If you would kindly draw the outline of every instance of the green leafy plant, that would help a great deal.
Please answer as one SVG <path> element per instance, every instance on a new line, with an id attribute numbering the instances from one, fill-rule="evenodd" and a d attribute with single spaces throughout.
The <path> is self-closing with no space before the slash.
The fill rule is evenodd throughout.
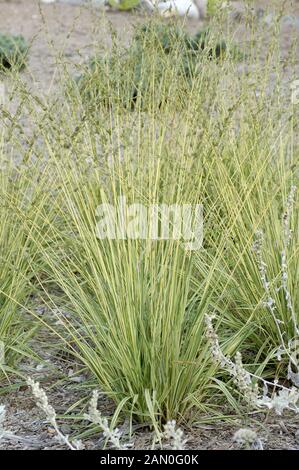
<path id="1" fill-rule="evenodd" d="M 221 6 L 224 2 L 221 0 L 208 0 L 207 9 L 208 15 L 213 15 L 218 12 Z"/>
<path id="2" fill-rule="evenodd" d="M 28 53 L 28 46 L 23 36 L 14 36 L 10 35 L 0 34 L 0 68 L 3 69 L 12 69 L 10 68 L 20 69 L 24 67 L 26 62 L 26 58 Z"/>
<path id="3" fill-rule="evenodd" d="M 137 7 L 140 3 L 140 0 L 118 0 L 120 1 L 114 0 L 109 0 L 109 4 L 113 7 L 118 9 L 119 10 L 123 11 L 130 10 Z"/>

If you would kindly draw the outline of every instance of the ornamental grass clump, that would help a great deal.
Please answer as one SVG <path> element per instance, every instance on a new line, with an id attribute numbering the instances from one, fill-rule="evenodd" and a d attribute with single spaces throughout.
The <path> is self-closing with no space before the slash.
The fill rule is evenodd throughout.
<path id="1" fill-rule="evenodd" d="M 123 412 L 135 420 L 150 423 L 159 430 L 168 420 L 196 419 L 201 412 L 216 417 L 222 400 L 223 383 L 216 374 L 217 368 L 209 353 L 205 333 L 205 315 L 217 311 L 219 344 L 224 356 L 236 357 L 236 361 L 223 362 L 235 377 L 238 388 L 255 402 L 262 399 L 251 374 L 275 376 L 277 368 L 276 354 L 281 342 L 275 321 L 264 306 L 265 295 L 258 264 L 252 248 L 256 231 L 263 227 L 269 253 L 266 260 L 269 278 L 277 281 L 277 288 L 281 286 L 282 216 L 290 186 L 295 185 L 296 145 L 290 150 L 289 143 L 293 133 L 292 109 L 286 121 L 281 122 L 283 96 L 278 95 L 281 63 L 277 61 L 275 39 L 267 57 L 257 58 L 255 49 L 249 59 L 254 66 L 243 72 L 231 57 L 221 61 L 211 61 L 208 53 L 200 53 L 202 62 L 191 79 L 181 75 L 181 60 L 174 61 L 171 53 L 177 54 L 181 37 L 162 42 L 153 30 L 140 37 L 138 48 L 152 51 L 144 59 L 149 67 L 143 77 L 146 89 L 138 89 L 134 107 L 131 101 L 135 70 L 120 44 L 114 43 L 104 60 L 115 61 L 116 72 L 107 69 L 102 82 L 104 94 L 97 92 L 87 107 L 85 99 L 75 86 L 66 87 L 65 100 L 56 118 L 47 119 L 41 133 L 46 143 L 56 190 L 53 206 L 56 216 L 51 224 L 51 235 L 42 251 L 44 271 L 39 281 L 59 325 L 56 329 L 68 349 L 87 369 L 96 387 L 108 395 Z M 204 236 L 201 248 L 188 251 L 181 236 L 151 238 L 148 230 L 130 223 L 134 219 L 131 210 L 147 213 L 149 207 L 159 204 L 166 206 L 204 205 Z M 295 312 L 297 303 L 295 288 L 298 258 L 296 200 L 290 223 L 294 234 L 287 247 L 288 278 L 287 285 Z M 278 292 L 271 285 L 278 307 L 278 318 L 283 321 L 286 337 L 292 339 L 296 335 L 283 289 Z M 98 236 L 103 207 L 108 208 L 117 222 L 109 236 Z M 277 72 L 277 87 L 272 94 L 268 84 L 273 82 L 273 63 Z M 163 80 L 157 80 L 156 70 L 163 55 Z M 99 81 L 93 76 L 84 90 L 95 90 Z M 257 371 L 243 367 L 254 357 Z M 170 234 L 175 224 L 172 213 L 170 217 Z M 295 396 L 288 395 L 289 402 L 295 404 Z M 278 394 L 279 403 L 288 390 Z M 52 295 L 53 284 L 60 296 Z"/>
<path id="2" fill-rule="evenodd" d="M 289 154 L 289 140 L 292 134 L 292 120 L 285 124 L 284 133 L 277 129 L 280 143 L 275 150 L 273 146 L 275 123 L 274 117 L 269 114 L 269 121 L 262 132 L 262 123 L 257 125 L 258 133 L 250 134 L 254 127 L 244 125 L 247 120 L 262 118 L 252 117 L 258 114 L 248 104 L 246 113 L 240 121 L 240 128 L 229 143 L 230 149 L 225 141 L 222 146 L 221 158 L 215 155 L 214 170 L 210 172 L 211 180 L 211 189 L 208 196 L 210 203 L 221 217 L 218 227 L 225 233 L 224 237 L 215 229 L 213 238 L 209 242 L 209 251 L 196 253 L 199 279 L 205 277 L 210 263 L 218 252 L 223 249 L 224 255 L 217 270 L 216 289 L 213 304 L 217 311 L 228 312 L 219 337 L 234 336 L 236 343 L 242 335 L 243 346 L 242 352 L 245 362 L 256 362 L 270 378 L 279 375 L 283 380 L 287 375 L 287 369 L 291 358 L 297 356 L 295 351 L 298 335 L 298 314 L 299 310 L 298 281 L 299 214 L 297 193 L 295 189 L 298 185 L 297 159 L 298 147 L 294 147 L 294 154 Z M 268 97 L 265 101 L 265 106 L 273 106 L 273 115 L 277 108 Z M 291 359 L 293 374 L 297 367 Z M 210 224 L 215 227 L 212 215 Z M 293 111 L 290 107 L 289 112 L 291 117 Z M 274 104 L 277 97 L 272 97 Z M 261 144 L 260 135 L 264 136 Z M 234 140 L 236 147 L 231 146 Z"/>
<path id="3" fill-rule="evenodd" d="M 2 129 L 0 148 L 0 215 L 1 219 L 0 234 L 0 260 L 1 266 L 0 279 L 0 376 L 2 381 L 3 374 L 15 373 L 18 361 L 25 355 L 33 355 L 31 347 L 32 336 L 36 332 L 38 324 L 28 312 L 32 297 L 36 291 L 36 279 L 42 268 L 40 263 L 42 259 L 40 249 L 48 229 L 48 224 L 51 219 L 51 193 L 46 189 L 51 177 L 46 171 L 36 165 L 21 163 L 17 164 L 12 157 L 6 153 L 10 144 L 7 140 L 8 134 L 13 142 L 14 137 L 8 129 Z"/>
<path id="4" fill-rule="evenodd" d="M 211 283 L 218 261 L 213 262 L 205 279 L 199 285 L 195 269 L 196 255 L 185 246 L 189 240 L 173 235 L 174 218 L 173 209 L 187 204 L 194 208 L 204 202 L 209 191 L 209 180 L 206 176 L 207 166 L 217 126 L 212 128 L 211 115 L 221 117 L 214 95 L 221 96 L 220 83 L 225 70 L 232 66 L 230 59 L 215 65 L 207 56 L 204 60 L 206 68 L 201 67 L 186 89 L 187 78 L 181 75 L 181 60 L 176 61 L 160 47 L 154 28 L 137 40 L 139 50 L 146 41 L 144 59 L 149 67 L 143 77 L 147 89 L 138 91 L 135 107 L 124 110 L 122 98 L 126 96 L 128 105 L 132 98 L 131 63 L 116 62 L 118 72 L 109 76 L 109 82 L 102 81 L 108 102 L 92 100 L 89 108 L 76 88 L 68 87 L 63 108 L 59 110 L 59 126 L 50 122 L 47 131 L 47 150 L 51 157 L 53 176 L 58 188 L 54 205 L 57 216 L 51 227 L 53 237 L 43 251 L 46 280 L 40 279 L 41 284 L 59 320 L 58 335 L 63 337 L 70 351 L 85 365 L 98 388 L 105 393 L 126 413 L 138 421 L 149 422 L 158 427 L 172 419 L 193 418 L 199 413 L 214 409 L 207 400 L 211 393 L 214 366 L 208 354 L 204 333 L 204 321 L 215 286 Z M 120 200 L 137 210 L 146 211 L 157 204 L 170 209 L 169 237 L 151 238 L 149 230 L 135 227 L 139 235 L 132 236 L 132 223 L 118 228 L 112 237 L 99 237 L 97 231 L 103 205 L 119 212 Z M 163 54 L 163 80 L 156 80 L 156 65 Z M 67 146 L 61 148 L 58 144 L 62 129 L 67 129 Z M 108 59 L 113 60 L 124 50 L 113 45 Z M 49 288 L 56 284 L 62 299 L 54 299 Z M 178 41 L 174 38 L 167 47 L 179 54 Z M 118 73 L 125 73 L 126 80 L 118 80 Z M 116 88 L 111 85 L 114 78 L 117 82 Z M 141 105 L 144 99 L 147 104 L 146 108 Z"/>
<path id="5" fill-rule="evenodd" d="M 13 171 L 1 169 L 0 174 L 0 195 L 1 199 L 0 208 L 1 221 L 0 236 L 0 258 L 1 262 L 0 285 L 0 340 L 3 352 L 0 365 L 0 374 L 14 365 L 17 358 L 20 357 L 19 353 L 27 349 L 29 340 L 33 332 L 33 323 L 22 311 L 22 306 L 25 306 L 32 290 L 31 282 L 32 274 L 30 263 L 30 258 L 35 251 L 32 240 L 30 240 L 30 217 L 34 217 L 35 210 L 28 199 L 27 192 L 30 186 L 27 176 L 23 174 L 16 176 L 12 181 Z"/>

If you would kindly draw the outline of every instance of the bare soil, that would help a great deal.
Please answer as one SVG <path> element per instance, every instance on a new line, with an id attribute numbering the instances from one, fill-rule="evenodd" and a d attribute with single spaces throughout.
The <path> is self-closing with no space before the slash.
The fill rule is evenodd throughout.
<path id="1" fill-rule="evenodd" d="M 264 414 L 244 418 L 232 415 L 229 420 L 207 424 L 204 421 L 206 417 L 202 417 L 197 424 L 193 424 L 191 429 L 187 424 L 181 426 L 187 439 L 186 449 L 203 450 L 234 450 L 239 449 L 233 439 L 235 432 L 242 428 L 251 429 L 256 432 L 265 450 L 299 450 L 299 440 L 298 436 L 299 418 L 293 415 L 286 416 L 282 419 Z M 18 390 L 0 398 L 0 402 L 6 405 L 7 409 L 6 429 L 14 433 L 12 437 L 0 441 L 0 450 L 32 450 L 63 449 L 62 445 L 56 440 L 52 427 L 48 424 L 42 412 L 37 408 L 27 387 L 23 386 Z M 61 431 L 67 435 L 76 436 L 87 429 L 87 422 L 80 419 L 76 420 L 80 415 L 81 406 L 71 409 L 73 404 L 85 398 L 90 391 L 88 387 L 84 390 L 73 383 L 64 379 L 54 385 L 44 379 L 43 385 L 47 392 L 50 403 L 55 407 L 58 416 L 67 414 L 68 419 L 60 416 L 58 420 Z M 129 434 L 129 423 L 125 422 L 120 427 L 124 442 L 132 442 L 134 449 L 151 449 L 154 436 L 149 429 L 141 425 L 133 425 L 133 438 Z M 83 439 L 86 449 L 91 450 L 102 450 L 105 442 L 101 434 L 88 436 Z M 98 404 L 103 416 L 113 416 L 114 405 L 103 395 Z M 35 380 L 39 378 L 35 373 Z"/>

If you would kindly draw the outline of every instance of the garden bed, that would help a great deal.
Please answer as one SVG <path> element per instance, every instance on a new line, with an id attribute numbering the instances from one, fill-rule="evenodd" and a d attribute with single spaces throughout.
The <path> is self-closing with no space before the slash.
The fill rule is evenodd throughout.
<path id="1" fill-rule="evenodd" d="M 0 32 L 24 36 L 30 47 L 28 65 L 21 75 L 28 90 L 37 97 L 48 96 L 57 92 L 61 82 L 61 63 L 65 64 L 66 69 L 75 74 L 75 65 L 83 66 L 88 63 L 93 52 L 95 43 L 106 48 L 112 48 L 112 41 L 101 21 L 102 10 L 85 8 L 60 2 L 39 7 L 35 0 L 20 0 L 16 1 L 0 1 Z M 20 364 L 20 373 L 41 382 L 48 395 L 49 401 L 55 408 L 64 434 L 78 434 L 78 430 L 83 432 L 81 421 L 76 419 L 94 390 L 94 385 L 78 363 L 64 352 L 63 347 L 55 346 L 55 338 L 43 327 L 37 339 L 32 341 L 32 347 L 42 361 L 23 359 Z M 221 413 L 225 418 L 217 421 L 203 413 L 191 427 L 187 418 L 181 422 L 187 441 L 186 448 L 203 450 L 236 449 L 238 445 L 232 440 L 236 431 L 245 427 L 255 430 L 265 449 L 299 449 L 299 416 L 288 414 L 282 417 L 275 417 L 266 411 L 251 411 L 244 419 L 227 405 L 223 405 Z M 6 406 L 7 412 L 6 427 L 15 435 L 0 442 L 0 449 L 51 449 L 64 447 L 55 441 L 52 428 L 47 422 L 42 412 L 36 407 L 26 383 L 14 375 L 15 386 L 7 393 L 12 384 L 5 380 L 0 386 L 0 402 Z M 123 12 L 108 10 L 106 18 L 125 46 L 130 44 L 136 25 L 144 23 L 145 13 L 141 11 Z M 299 27 L 299 5 L 297 1 L 284 16 L 280 38 L 281 60 L 285 61 L 291 51 L 292 35 Z M 235 2 L 237 14 L 230 16 L 229 22 L 236 25 L 234 40 L 244 55 L 250 40 L 242 15 L 242 2 Z M 297 48 L 292 65 L 286 63 L 282 83 L 282 97 L 287 107 L 290 100 L 290 81 L 292 77 L 299 77 L 299 51 Z M 145 423 L 133 423 L 133 435 L 134 449 L 152 448 L 153 432 Z M 55 315 L 42 304 L 39 297 L 32 296 L 30 309 L 44 321 L 54 325 Z M 115 410 L 114 403 L 101 394 L 98 408 L 104 416 L 112 416 Z M 101 449 L 105 441 L 101 436 L 91 435 L 84 439 L 87 449 Z M 23 126 L 23 133 L 34 134 L 29 112 L 19 119 Z M 192 34 L 205 26 L 207 22 L 186 21 L 185 30 Z M 271 37 L 271 15 L 263 15 L 261 10 L 255 19 L 269 29 L 269 42 Z M 234 69 L 238 75 L 252 69 L 252 64 L 246 63 L 246 59 L 236 64 Z M 231 94 L 229 78 L 224 77 L 222 85 L 229 102 Z M 125 420 L 121 428 L 124 438 L 131 439 L 129 423 Z M 10 75 L 2 77 L 7 90 L 13 90 L 14 84 Z M 12 99 L 9 104 L 11 113 L 17 113 L 20 101 Z M 273 3 L 265 0 L 256 2 L 260 9 L 266 8 Z M 179 126 L 179 112 L 173 116 L 172 126 Z M 268 44 L 264 42 L 264 56 L 266 56 Z M 24 147 L 30 148 L 28 141 Z"/>

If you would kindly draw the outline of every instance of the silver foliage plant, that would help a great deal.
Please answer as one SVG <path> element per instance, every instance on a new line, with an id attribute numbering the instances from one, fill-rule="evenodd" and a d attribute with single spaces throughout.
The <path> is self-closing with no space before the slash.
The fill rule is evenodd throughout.
<path id="1" fill-rule="evenodd" d="M 270 284 L 267 275 L 267 265 L 263 258 L 264 233 L 260 229 L 256 234 L 256 239 L 252 249 L 256 254 L 261 281 L 265 292 L 265 298 L 264 305 L 270 313 L 275 323 L 280 339 L 281 343 L 277 351 L 277 358 L 281 361 L 282 354 L 286 354 L 289 360 L 288 373 L 288 379 L 297 387 L 299 387 L 299 367 L 297 351 L 299 344 L 299 329 L 297 317 L 288 284 L 288 274 L 287 251 L 292 239 L 291 219 L 294 207 L 297 186 L 292 186 L 287 199 L 286 207 L 282 219 L 282 239 L 283 245 L 281 253 L 281 285 L 275 290 L 278 292 L 282 290 L 286 301 L 287 308 L 290 314 L 290 317 L 293 323 L 294 330 L 296 337 L 289 339 L 286 344 L 285 334 L 282 330 L 283 322 L 277 316 L 277 308 L 275 300 L 271 295 Z"/>
<path id="2" fill-rule="evenodd" d="M 109 426 L 107 418 L 103 417 L 97 407 L 98 400 L 99 396 L 98 391 L 95 390 L 90 401 L 88 413 L 84 415 L 84 418 L 101 428 L 104 436 L 112 446 L 114 448 L 118 450 L 126 450 L 133 447 L 133 443 L 121 443 L 122 432 L 118 428 L 112 429 Z M 172 420 L 167 422 L 164 426 L 164 432 L 159 437 L 168 441 L 171 449 L 174 450 L 184 450 L 187 440 L 184 439 L 184 434 L 181 429 L 176 427 L 176 421 Z"/>
<path id="3" fill-rule="evenodd" d="M 235 362 L 230 358 L 225 356 L 222 352 L 217 334 L 214 329 L 213 322 L 214 317 L 206 314 L 206 335 L 210 343 L 210 348 L 212 357 L 215 363 L 227 371 L 234 380 L 234 382 L 246 401 L 255 408 L 266 407 L 273 410 L 280 416 L 287 409 L 294 411 L 295 413 L 299 413 L 299 391 L 294 387 L 288 388 L 278 384 L 277 382 L 272 383 L 262 378 L 248 372 L 244 367 L 242 363 L 242 355 L 238 352 L 235 357 Z M 280 390 L 269 395 L 269 386 L 273 387 Z M 263 393 L 260 392 L 259 382 L 263 383 Z"/>
<path id="4" fill-rule="evenodd" d="M 233 441 L 236 443 L 239 448 L 243 448 L 246 450 L 263 450 L 263 446 L 262 442 L 257 435 L 255 431 L 251 429 L 242 428 L 237 431 L 236 432 L 233 437 Z"/>
<path id="5" fill-rule="evenodd" d="M 246 401 L 255 407 L 266 407 L 273 410 L 280 416 L 286 409 L 299 413 L 299 367 L 297 355 L 292 353 L 292 349 L 299 343 L 299 331 L 297 319 L 291 296 L 288 287 L 288 279 L 287 250 L 292 239 L 291 220 L 295 199 L 296 187 L 292 186 L 287 199 L 286 209 L 283 215 L 282 221 L 283 229 L 283 246 L 281 254 L 281 285 L 276 291 L 283 290 L 289 312 L 294 325 L 294 330 L 298 338 L 292 339 L 286 344 L 283 331 L 281 326 L 283 322 L 277 317 L 277 309 L 275 300 L 271 295 L 270 283 L 267 276 L 267 266 L 263 258 L 263 249 L 264 235 L 261 230 L 257 232 L 253 250 L 256 254 L 261 281 L 265 292 L 265 299 L 264 304 L 268 309 L 276 325 L 281 342 L 277 356 L 280 361 L 282 353 L 286 353 L 289 359 L 288 374 L 288 378 L 295 386 L 288 388 L 281 385 L 276 382 L 272 383 L 262 378 L 248 372 L 243 366 L 241 353 L 237 352 L 234 362 L 231 358 L 224 355 L 221 349 L 218 337 L 213 325 L 214 315 L 206 315 L 206 335 L 209 341 L 211 354 L 214 361 L 230 374 L 234 381 L 237 387 L 244 397 Z M 259 383 L 263 384 L 263 392 L 260 391 Z M 272 394 L 269 393 L 269 385 L 274 390 Z"/>
<path id="6" fill-rule="evenodd" d="M 109 427 L 108 420 L 107 418 L 103 417 L 97 407 L 99 394 L 98 395 L 98 391 L 95 390 L 90 401 L 88 414 L 85 414 L 84 417 L 85 419 L 98 426 L 102 429 L 104 437 L 108 440 L 115 449 L 120 450 L 126 450 L 133 445 L 129 443 L 122 444 L 121 441 L 122 434 L 120 430 L 116 427 L 114 430 Z"/>
<path id="7" fill-rule="evenodd" d="M 102 431 L 104 436 L 114 449 L 123 451 L 133 447 L 133 442 L 122 443 L 122 432 L 117 428 L 114 429 L 109 425 L 107 417 L 103 417 L 97 406 L 98 404 L 99 393 L 95 390 L 89 403 L 88 413 L 84 414 L 84 419 L 99 427 Z M 55 430 L 57 439 L 61 444 L 65 445 L 71 450 L 83 450 L 85 447 L 81 440 L 70 440 L 68 436 L 64 435 L 59 428 L 56 418 L 56 412 L 52 405 L 50 405 L 45 391 L 41 388 L 39 383 L 29 378 L 27 381 L 28 386 L 30 386 L 38 407 L 44 412 L 49 423 Z M 170 448 L 174 450 L 183 450 L 186 442 L 182 429 L 176 427 L 176 421 L 169 421 L 164 427 L 164 432 L 159 436 L 169 441 Z M 5 416 L 5 408 L 0 406 L 0 440 L 1 438 L 2 426 Z"/>
<path id="8" fill-rule="evenodd" d="M 57 423 L 55 410 L 52 405 L 49 404 L 48 398 L 44 390 L 40 386 L 38 382 L 34 382 L 31 378 L 28 378 L 27 383 L 29 387 L 31 387 L 33 395 L 36 401 L 37 406 L 44 412 L 50 425 L 55 429 L 57 439 L 60 443 L 65 445 L 71 450 L 80 450 L 85 449 L 81 441 L 77 440 L 70 441 L 68 436 L 65 436 L 60 430 Z"/>
<path id="9" fill-rule="evenodd" d="M 163 438 L 169 441 L 172 450 L 183 450 L 185 449 L 185 445 L 187 441 L 184 437 L 184 433 L 181 429 L 176 427 L 176 422 L 177 421 L 173 420 L 172 421 L 168 421 L 164 427 L 164 431 L 161 436 Z"/>

